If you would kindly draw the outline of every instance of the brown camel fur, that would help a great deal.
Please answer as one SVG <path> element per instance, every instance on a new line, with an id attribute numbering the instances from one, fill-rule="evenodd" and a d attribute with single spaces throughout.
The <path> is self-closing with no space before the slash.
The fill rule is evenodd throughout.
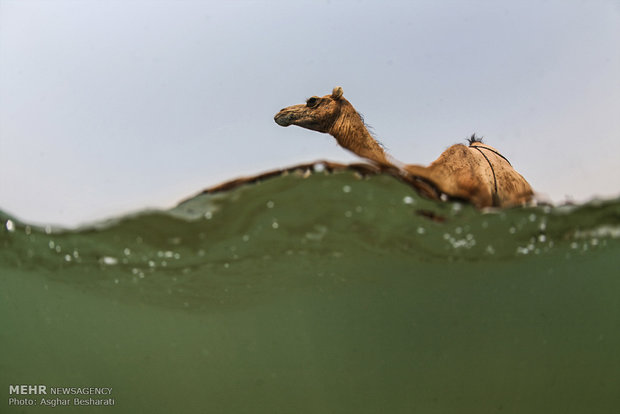
<path id="1" fill-rule="evenodd" d="M 409 183 L 421 193 L 433 199 L 462 199 L 470 202 L 478 208 L 489 207 L 507 207 L 525 204 L 532 199 L 533 191 L 527 182 L 498 151 L 472 136 L 469 147 L 458 143 L 448 148 L 428 167 L 416 165 L 404 165 L 388 155 L 367 129 L 361 117 L 354 108 L 343 96 L 342 87 L 335 87 L 332 94 L 321 97 L 313 96 L 304 104 L 294 105 L 283 109 L 275 115 L 274 120 L 280 126 L 296 125 L 308 129 L 332 135 L 339 145 L 372 162 L 385 171 L 397 175 Z"/>

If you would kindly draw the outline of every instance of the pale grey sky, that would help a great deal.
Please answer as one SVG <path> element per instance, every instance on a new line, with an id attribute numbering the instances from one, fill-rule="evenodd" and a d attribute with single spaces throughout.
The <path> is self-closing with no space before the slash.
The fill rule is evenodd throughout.
<path id="1" fill-rule="evenodd" d="M 235 177 L 321 158 L 344 161 L 355 161 L 328 136 L 294 127 L 280 128 L 273 121 L 273 115 L 282 107 L 301 102 L 309 96 L 327 94 L 338 84 L 395 157 L 406 163 L 430 164 L 447 146 L 462 141 L 474 131 L 505 154 L 537 191 L 558 201 L 620 196 L 620 3 L 616 1 L 339 1 L 228 1 L 0 0 L 0 209 L 29 222 L 74 225 L 148 207 L 168 207 L 203 188 Z"/>

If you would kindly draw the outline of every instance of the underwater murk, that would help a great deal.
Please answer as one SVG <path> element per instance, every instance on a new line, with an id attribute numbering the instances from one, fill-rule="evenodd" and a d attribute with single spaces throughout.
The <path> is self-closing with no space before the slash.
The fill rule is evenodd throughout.
<path id="1" fill-rule="evenodd" d="M 391 177 L 381 175 L 362 178 L 348 172 L 329 174 L 319 171 L 314 174 L 291 174 L 217 193 L 199 195 L 168 211 L 146 211 L 74 230 L 35 227 L 0 212 L 0 376 L 3 395 L 0 412 L 45 413 L 55 403 L 57 412 L 247 413 L 620 413 L 620 200 L 594 201 L 583 205 L 479 211 L 460 203 L 438 203 L 420 198 L 410 188 Z M 84 390 L 110 388 L 109 394 L 84 396 L 91 406 L 74 403 L 74 396 L 49 393 L 60 386 Z M 47 394 L 17 393 L 19 384 L 46 386 Z M 106 398 L 112 404 L 94 407 Z"/>

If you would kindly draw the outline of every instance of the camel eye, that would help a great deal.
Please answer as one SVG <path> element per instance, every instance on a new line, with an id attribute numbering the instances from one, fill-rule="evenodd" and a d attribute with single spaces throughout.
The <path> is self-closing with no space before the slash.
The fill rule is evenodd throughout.
<path id="1" fill-rule="evenodd" d="M 314 97 L 310 97 L 306 102 L 306 105 L 311 108 L 315 106 L 318 102 L 318 98 Z"/>

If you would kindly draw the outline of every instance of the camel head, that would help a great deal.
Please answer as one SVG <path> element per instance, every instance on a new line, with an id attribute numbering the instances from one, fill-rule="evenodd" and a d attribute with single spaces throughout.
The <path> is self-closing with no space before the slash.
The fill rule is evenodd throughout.
<path id="1" fill-rule="evenodd" d="M 294 105 L 283 109 L 275 115 L 274 120 L 280 126 L 296 125 L 308 129 L 324 133 L 328 133 L 334 137 L 340 146 L 360 156 L 383 166 L 392 166 L 380 144 L 374 139 L 367 129 L 361 116 L 343 96 L 343 91 L 341 87 L 336 87 L 331 94 L 320 97 L 314 96 L 308 99 L 305 104 Z"/>
<path id="2" fill-rule="evenodd" d="M 330 95 L 326 95 L 322 97 L 314 96 L 308 99 L 305 104 L 301 104 L 290 106 L 281 110 L 275 115 L 274 120 L 278 125 L 286 127 L 290 125 L 296 125 L 308 129 L 324 133 L 328 133 L 330 129 L 341 113 L 341 106 L 349 103 L 343 97 L 343 91 L 341 87 L 335 87 Z"/>

